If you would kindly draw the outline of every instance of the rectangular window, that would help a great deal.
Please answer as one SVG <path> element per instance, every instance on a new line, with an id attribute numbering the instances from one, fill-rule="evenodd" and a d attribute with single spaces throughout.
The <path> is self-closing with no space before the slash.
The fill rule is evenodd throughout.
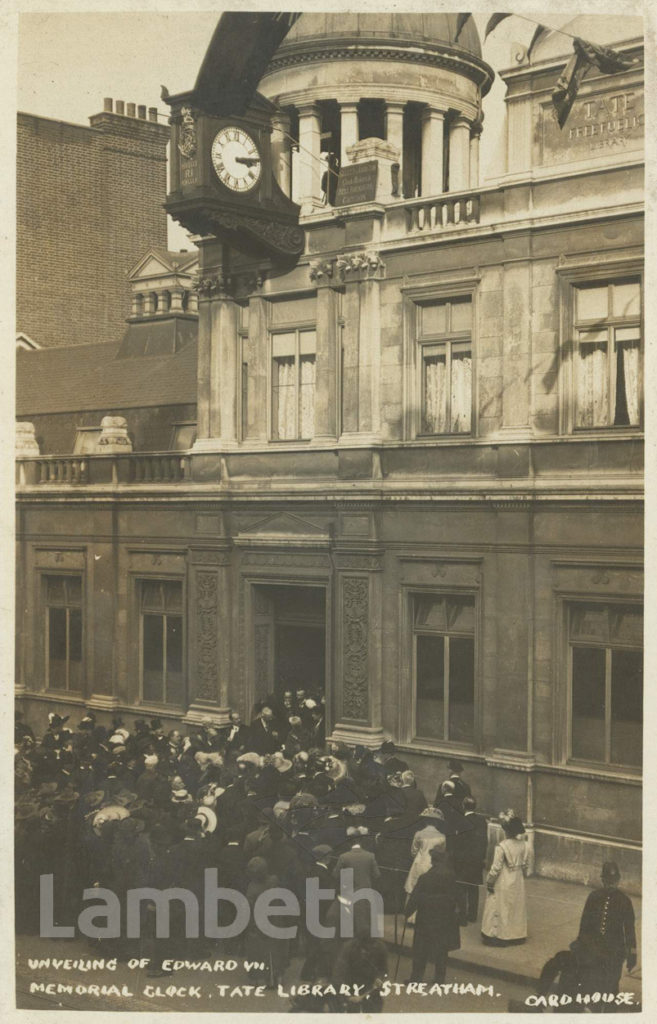
<path id="1" fill-rule="evenodd" d="M 638 277 L 609 283 L 599 282 L 574 286 L 575 398 L 575 427 L 581 429 L 615 426 L 638 426 L 640 422 L 641 384 L 641 286 Z"/>
<path id="2" fill-rule="evenodd" d="M 415 733 L 418 738 L 465 743 L 474 743 L 475 669 L 475 605 L 473 596 L 416 595 L 413 601 L 413 634 L 416 710 Z"/>
<path id="3" fill-rule="evenodd" d="M 272 438 L 278 440 L 312 439 L 314 432 L 315 375 L 316 333 L 314 329 L 298 329 L 272 335 Z"/>
<path id="4" fill-rule="evenodd" d="M 421 354 L 420 370 L 421 416 L 420 433 L 426 435 L 471 433 L 472 427 L 472 302 L 469 296 L 444 301 L 427 303 L 417 306 L 418 336 Z"/>
<path id="5" fill-rule="evenodd" d="M 82 691 L 82 581 L 80 576 L 62 576 L 48 575 L 44 577 L 46 622 L 46 684 L 48 689 L 68 691 Z"/>
<path id="6" fill-rule="evenodd" d="M 183 619 L 182 606 L 183 594 L 181 581 L 141 581 L 140 588 L 142 698 L 144 702 L 170 704 L 182 707 L 184 700 L 184 686 Z"/>
<path id="7" fill-rule="evenodd" d="M 607 764 L 639 767 L 642 759 L 643 658 L 642 649 L 643 617 L 642 610 L 635 606 L 611 606 L 592 604 L 574 604 L 569 609 L 570 706 L 571 724 L 570 756 L 575 759 Z"/>

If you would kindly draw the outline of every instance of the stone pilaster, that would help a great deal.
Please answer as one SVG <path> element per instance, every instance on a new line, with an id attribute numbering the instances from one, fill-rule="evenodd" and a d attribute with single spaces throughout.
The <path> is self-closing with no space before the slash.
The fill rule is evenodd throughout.
<path id="1" fill-rule="evenodd" d="M 198 433 L 194 449 L 199 450 L 207 449 L 210 439 L 213 445 L 227 450 L 237 447 L 238 441 L 237 409 L 238 365 L 238 325 L 239 307 L 233 297 L 226 292 L 224 280 L 220 273 L 202 278 L 199 283 L 198 378 Z"/>
<path id="2" fill-rule="evenodd" d="M 315 396 L 315 428 L 314 439 L 315 443 L 335 444 L 337 440 L 338 364 L 339 356 L 337 315 L 338 311 L 338 296 L 329 279 L 320 277 L 317 281 L 316 373 Z"/>
<path id="3" fill-rule="evenodd" d="M 338 606 L 337 619 L 336 722 L 332 735 L 333 739 L 351 743 L 361 743 L 370 747 L 378 747 L 383 739 L 381 716 L 382 586 L 382 559 L 379 551 L 368 544 L 366 550 L 335 551 L 334 558 L 336 571 Z"/>
<path id="4" fill-rule="evenodd" d="M 190 555 L 189 578 L 190 589 L 188 643 L 188 711 L 185 717 L 185 722 L 194 722 L 208 716 L 219 722 L 228 722 L 228 687 L 230 675 L 230 621 L 231 595 L 230 567 L 228 545 L 224 542 L 223 546 L 204 550 L 193 548 Z"/>

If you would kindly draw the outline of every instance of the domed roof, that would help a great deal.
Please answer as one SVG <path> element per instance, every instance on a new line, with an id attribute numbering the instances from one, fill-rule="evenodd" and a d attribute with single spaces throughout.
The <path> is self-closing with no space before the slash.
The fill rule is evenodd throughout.
<path id="1" fill-rule="evenodd" d="M 387 12 L 365 13 L 340 12 L 332 13 L 314 13 L 308 12 L 303 14 L 293 26 L 276 54 L 283 54 L 291 48 L 297 49 L 300 44 L 315 44 L 321 41 L 335 43 L 340 41 L 377 43 L 396 42 L 426 44 L 430 47 L 446 45 L 481 58 L 481 45 L 474 21 L 471 17 L 464 25 L 456 42 L 458 14 L 397 13 Z"/>

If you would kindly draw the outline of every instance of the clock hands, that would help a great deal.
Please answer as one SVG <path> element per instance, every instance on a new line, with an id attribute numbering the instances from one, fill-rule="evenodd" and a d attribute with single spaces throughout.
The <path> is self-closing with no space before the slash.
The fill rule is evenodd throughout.
<path id="1" fill-rule="evenodd" d="M 260 157 L 240 157 L 238 156 L 234 158 L 236 163 L 239 163 L 250 167 L 260 162 Z"/>

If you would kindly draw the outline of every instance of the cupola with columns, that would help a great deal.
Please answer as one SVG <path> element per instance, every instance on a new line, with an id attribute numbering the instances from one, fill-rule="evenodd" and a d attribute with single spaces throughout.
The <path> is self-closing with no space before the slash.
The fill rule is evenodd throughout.
<path id="1" fill-rule="evenodd" d="M 323 168 L 331 161 L 336 170 L 359 158 L 357 142 L 370 138 L 384 139 L 397 151 L 399 168 L 399 188 L 390 201 L 466 190 L 479 184 L 478 148 L 482 122 L 481 100 L 492 84 L 493 72 L 483 60 L 475 23 L 470 18 L 457 34 L 457 14 L 382 13 L 362 14 L 338 12 L 334 13 L 304 13 L 294 25 L 273 58 L 258 88 L 281 109 L 273 135 L 274 162 L 279 184 L 309 214 L 332 199 Z"/>
<path id="2" fill-rule="evenodd" d="M 194 280 L 198 267 L 198 255 L 196 251 L 183 251 L 176 252 L 155 248 L 144 255 L 128 274 L 131 291 L 131 313 L 128 321 L 184 314 L 196 316 L 198 309 Z"/>

